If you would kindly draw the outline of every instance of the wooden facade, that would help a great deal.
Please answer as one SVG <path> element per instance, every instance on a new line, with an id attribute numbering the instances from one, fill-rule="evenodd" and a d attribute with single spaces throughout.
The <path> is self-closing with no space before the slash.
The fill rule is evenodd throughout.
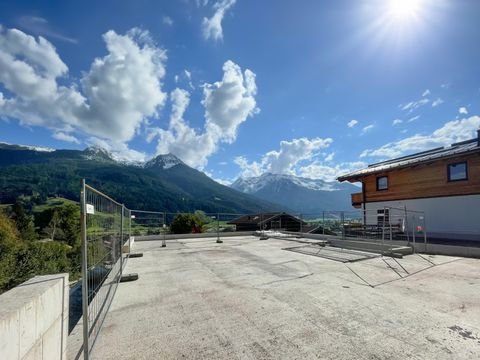
<path id="1" fill-rule="evenodd" d="M 374 202 L 425 198 L 480 194 L 480 152 L 466 155 L 444 159 L 440 159 L 430 163 L 424 163 L 413 166 L 400 169 L 394 169 L 381 173 L 367 175 L 361 179 L 364 187 L 363 198 L 363 202 Z M 448 166 L 447 165 L 467 161 L 468 176 L 468 180 L 452 181 L 448 181 Z M 388 190 L 377 190 L 377 178 L 382 176 L 388 176 Z"/>

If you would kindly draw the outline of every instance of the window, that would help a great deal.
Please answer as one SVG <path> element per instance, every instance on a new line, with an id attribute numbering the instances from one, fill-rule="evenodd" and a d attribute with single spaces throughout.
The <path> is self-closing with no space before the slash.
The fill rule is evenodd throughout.
<path id="1" fill-rule="evenodd" d="M 383 176 L 381 177 L 377 177 L 377 191 L 386 190 L 388 190 L 388 178 L 387 176 Z"/>
<path id="2" fill-rule="evenodd" d="M 467 163 L 465 162 L 460 162 L 462 163 L 458 163 L 450 164 L 448 166 L 448 181 L 456 181 L 467 180 L 468 178 L 467 167 Z"/>
<path id="3" fill-rule="evenodd" d="M 389 210 L 390 209 L 381 209 L 377 210 L 377 226 L 380 226 L 387 225 L 390 223 Z"/>

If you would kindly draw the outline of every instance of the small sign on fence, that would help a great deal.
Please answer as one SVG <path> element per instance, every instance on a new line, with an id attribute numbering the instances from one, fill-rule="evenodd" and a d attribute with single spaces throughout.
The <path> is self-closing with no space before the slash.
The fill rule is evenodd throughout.
<path id="1" fill-rule="evenodd" d="M 95 210 L 94 209 L 94 205 L 90 204 L 86 204 L 86 213 L 89 214 L 94 214 Z"/>

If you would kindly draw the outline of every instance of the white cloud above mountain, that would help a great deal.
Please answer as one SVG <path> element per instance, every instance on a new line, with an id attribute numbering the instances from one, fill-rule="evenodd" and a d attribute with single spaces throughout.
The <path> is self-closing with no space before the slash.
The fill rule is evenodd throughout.
<path id="1" fill-rule="evenodd" d="M 392 158 L 415 152 L 423 151 L 438 147 L 446 146 L 454 143 L 470 139 L 476 137 L 476 132 L 480 125 L 480 116 L 472 116 L 472 117 L 450 121 L 446 123 L 441 127 L 437 129 L 430 134 L 417 134 L 395 142 L 388 143 L 376 149 L 369 149 L 365 150 L 361 153 L 360 158 L 371 157 Z"/>
<path id="2" fill-rule="evenodd" d="M 84 73 L 79 81 L 69 81 L 67 65 L 62 61 L 53 45 L 41 36 L 37 39 L 18 30 L 0 27 L 0 81 L 11 94 L 1 103 L 0 116 L 16 119 L 24 125 L 33 126 L 43 126 L 58 132 L 80 131 L 93 136 L 117 142 L 129 142 L 147 118 L 156 116 L 165 103 L 166 95 L 162 90 L 162 80 L 165 74 L 166 55 L 164 50 L 154 45 L 147 31 L 134 28 L 124 35 L 120 35 L 113 31 L 106 32 L 103 37 L 108 52 L 106 56 L 94 60 L 88 72 Z"/>
<path id="3" fill-rule="evenodd" d="M 311 162 L 320 155 L 321 151 L 329 147 L 333 141 L 331 138 L 298 138 L 288 141 L 280 141 L 280 149 L 270 151 L 264 154 L 259 161 L 249 161 L 243 156 L 236 157 L 234 161 L 240 168 L 242 177 L 247 177 L 258 176 L 267 172 L 278 174 L 285 174 L 298 175 L 303 161 L 309 160 Z M 333 158 L 333 155 L 329 157 Z"/>
<path id="4" fill-rule="evenodd" d="M 256 103 L 255 96 L 257 91 L 254 73 L 247 69 L 242 73 L 241 67 L 231 61 L 226 61 L 223 66 L 223 79 L 212 84 L 203 84 L 203 99 L 202 103 L 205 109 L 205 120 L 203 132 L 199 133 L 189 125 L 182 117 L 190 102 L 190 94 L 185 90 L 176 88 L 169 96 L 172 103 L 172 112 L 168 129 L 154 128 L 149 130 L 150 134 L 147 140 L 151 140 L 158 135 L 157 155 L 170 152 L 179 157 L 190 166 L 202 168 L 207 164 L 208 157 L 214 153 L 220 143 L 231 143 L 236 140 L 238 129 L 242 123 L 259 112 Z"/>
<path id="5" fill-rule="evenodd" d="M 70 134 L 63 132 L 60 131 L 58 132 L 53 133 L 52 137 L 57 140 L 71 143 L 80 144 L 80 141 L 74 136 Z"/>

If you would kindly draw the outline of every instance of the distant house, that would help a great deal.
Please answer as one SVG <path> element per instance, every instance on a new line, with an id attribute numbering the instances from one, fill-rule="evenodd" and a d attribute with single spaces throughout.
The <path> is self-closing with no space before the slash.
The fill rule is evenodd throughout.
<path id="1" fill-rule="evenodd" d="M 227 223 L 236 226 L 236 231 L 254 231 L 262 229 L 267 230 L 282 230 L 296 232 L 298 232 L 307 224 L 300 219 L 284 212 L 279 213 L 263 213 L 247 215 L 242 216 Z"/>
<path id="2" fill-rule="evenodd" d="M 443 147 L 399 158 L 370 165 L 366 168 L 338 177 L 339 181 L 362 182 L 362 192 L 352 194 L 352 206 L 363 209 L 367 212 L 377 212 L 381 218 L 386 207 L 423 211 L 425 215 L 426 229 L 429 237 L 435 238 L 471 240 L 480 240 L 480 129 L 477 138 Z"/>

